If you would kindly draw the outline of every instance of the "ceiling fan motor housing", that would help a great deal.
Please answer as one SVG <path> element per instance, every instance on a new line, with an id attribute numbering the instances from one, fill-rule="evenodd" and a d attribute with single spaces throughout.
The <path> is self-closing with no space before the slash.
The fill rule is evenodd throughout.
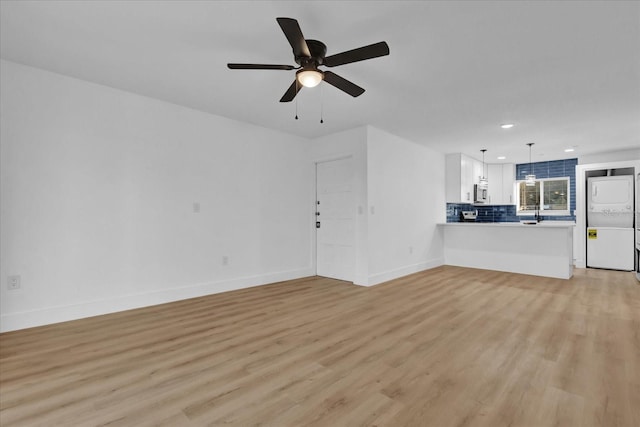
<path id="1" fill-rule="evenodd" d="M 295 62 L 302 66 L 303 68 L 310 67 L 316 67 L 323 64 L 326 53 L 326 45 L 320 41 L 309 39 L 305 39 L 306 43 L 308 47 L 311 57 L 301 56 L 295 56 Z"/>

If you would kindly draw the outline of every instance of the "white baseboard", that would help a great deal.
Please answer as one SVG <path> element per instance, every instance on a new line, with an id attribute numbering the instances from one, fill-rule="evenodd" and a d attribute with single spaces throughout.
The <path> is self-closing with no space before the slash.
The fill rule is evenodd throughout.
<path id="1" fill-rule="evenodd" d="M 195 284 L 187 286 L 146 293 L 119 296 L 106 300 L 90 301 L 78 304 L 50 307 L 36 310 L 0 315 L 0 332 L 5 332 L 73 320 L 144 307 L 224 292 L 316 275 L 315 270 L 310 266 L 309 268 L 250 276 L 221 281 Z"/>
<path id="2" fill-rule="evenodd" d="M 406 266 L 376 274 L 370 275 L 368 280 L 368 284 L 362 286 L 372 286 L 395 279 L 426 270 L 434 268 L 439 266 L 444 265 L 444 258 L 440 257 L 415 264 Z"/>

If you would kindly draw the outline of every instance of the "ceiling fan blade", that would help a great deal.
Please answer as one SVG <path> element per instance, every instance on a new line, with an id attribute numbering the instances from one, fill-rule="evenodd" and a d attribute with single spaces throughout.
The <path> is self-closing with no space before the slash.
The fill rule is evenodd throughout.
<path id="1" fill-rule="evenodd" d="M 377 43 L 344 52 L 329 56 L 324 58 L 323 65 L 330 67 L 361 61 L 387 55 L 389 55 L 389 48 L 386 42 L 382 41 Z"/>
<path id="2" fill-rule="evenodd" d="M 280 100 L 280 102 L 291 102 L 295 97 L 300 90 L 302 86 L 298 83 L 297 79 L 296 79 L 287 90 Z"/>
<path id="3" fill-rule="evenodd" d="M 365 92 L 365 89 L 362 88 L 349 81 L 330 71 L 324 71 L 324 81 L 345 92 L 354 97 L 358 96 Z"/>
<path id="4" fill-rule="evenodd" d="M 300 28 L 296 19 L 279 17 L 277 21 L 292 47 L 295 57 L 311 57 L 311 54 Z"/>
<path id="5" fill-rule="evenodd" d="M 251 69 L 274 70 L 292 70 L 296 68 L 296 67 L 289 65 L 281 65 L 259 64 L 248 64 L 232 63 L 228 63 L 227 65 L 229 69 Z"/>

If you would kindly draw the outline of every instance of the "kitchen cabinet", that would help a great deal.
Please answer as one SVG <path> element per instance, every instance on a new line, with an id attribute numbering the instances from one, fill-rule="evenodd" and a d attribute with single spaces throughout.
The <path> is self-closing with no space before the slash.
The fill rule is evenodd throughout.
<path id="1" fill-rule="evenodd" d="M 488 164 L 488 204 L 495 205 L 508 205 L 515 204 L 514 186 L 515 182 L 515 164 Z"/>
<path id="2" fill-rule="evenodd" d="M 508 204 L 515 205 L 515 192 L 516 170 L 515 164 L 503 164 L 502 173 L 502 196 L 503 204 Z"/>
<path id="3" fill-rule="evenodd" d="M 475 160 L 473 160 L 473 178 L 474 184 L 478 184 L 480 179 L 480 177 L 486 177 L 487 170 L 486 169 L 486 165 L 483 165 L 483 163 L 479 161 Z"/>
<path id="4" fill-rule="evenodd" d="M 445 174 L 445 192 L 446 202 L 451 203 L 474 203 L 473 194 L 474 184 L 479 184 L 479 179 L 482 174 L 482 162 L 471 157 L 460 153 L 446 155 Z"/>
<path id="5" fill-rule="evenodd" d="M 488 164 L 488 171 L 488 204 L 501 204 L 502 200 L 502 192 L 503 188 L 502 181 L 502 164 Z"/>

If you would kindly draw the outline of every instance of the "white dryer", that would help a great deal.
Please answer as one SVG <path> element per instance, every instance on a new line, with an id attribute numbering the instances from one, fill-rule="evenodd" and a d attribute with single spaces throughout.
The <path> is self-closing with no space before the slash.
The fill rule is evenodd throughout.
<path id="1" fill-rule="evenodd" d="M 588 189 L 587 224 L 590 227 L 609 227 L 630 228 L 634 228 L 634 178 L 631 174 L 630 175 L 614 176 L 594 177 L 588 178 Z"/>

